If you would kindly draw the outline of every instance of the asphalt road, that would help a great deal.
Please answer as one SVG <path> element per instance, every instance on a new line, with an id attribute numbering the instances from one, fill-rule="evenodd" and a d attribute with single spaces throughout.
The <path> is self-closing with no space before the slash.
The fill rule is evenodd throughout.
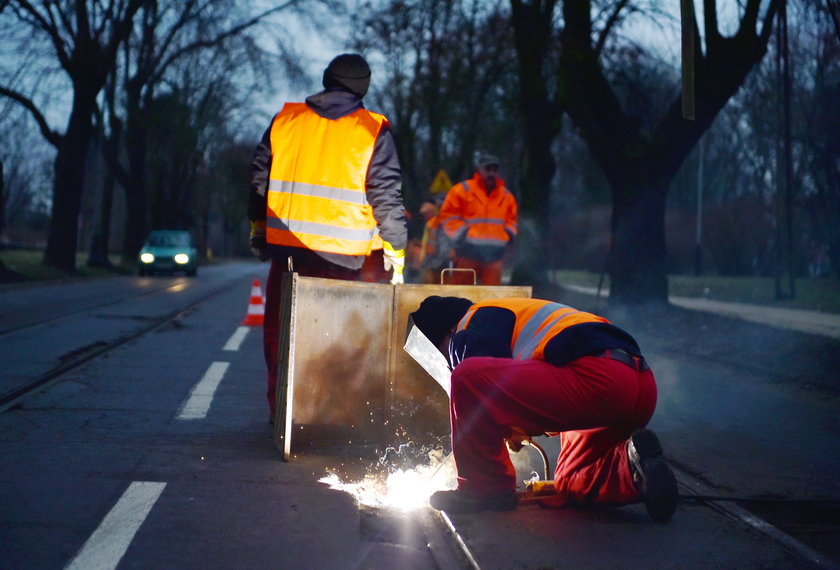
<path id="1" fill-rule="evenodd" d="M 131 277 L 0 289 L 0 394 L 8 394 L 36 379 L 48 377 L 37 393 L 6 402 L 0 415 L 0 558 L 1 568 L 410 568 L 469 567 L 468 554 L 480 568 L 617 568 L 656 567 L 785 568 L 832 567 L 838 525 L 824 524 L 818 538 L 807 543 L 755 521 L 730 502 L 707 503 L 685 502 L 669 524 L 651 524 L 640 505 L 613 509 L 547 509 L 529 504 L 509 513 L 487 513 L 450 519 L 464 546 L 452 546 L 450 536 L 429 512 L 400 513 L 359 506 L 350 494 L 318 482 L 329 471 L 340 471 L 347 481 L 365 471 L 365 462 L 343 450 L 324 450 L 283 462 L 273 446 L 264 397 L 264 375 L 259 328 L 237 333 L 246 311 L 253 278 L 265 279 L 266 265 L 238 263 L 200 268 L 198 277 Z M 747 497 L 840 498 L 837 402 L 771 382 L 753 367 L 713 362 L 653 345 L 646 353 L 660 384 L 660 404 L 652 424 L 679 474 L 683 492 Z M 556 440 L 546 440 L 550 456 Z"/>

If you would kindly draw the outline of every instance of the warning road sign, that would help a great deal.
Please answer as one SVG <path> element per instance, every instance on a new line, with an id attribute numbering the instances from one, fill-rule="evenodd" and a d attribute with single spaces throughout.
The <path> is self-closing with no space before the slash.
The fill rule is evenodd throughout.
<path id="1" fill-rule="evenodd" d="M 431 194 L 435 194 L 447 192 L 453 185 L 453 184 L 445 171 L 441 168 L 437 173 L 430 187 L 429 191 Z"/>

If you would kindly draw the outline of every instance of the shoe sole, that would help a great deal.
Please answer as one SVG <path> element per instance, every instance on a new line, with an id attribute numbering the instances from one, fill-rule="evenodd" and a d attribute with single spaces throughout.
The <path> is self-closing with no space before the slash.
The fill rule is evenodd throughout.
<path id="1" fill-rule="evenodd" d="M 652 431 L 644 429 L 634 431 L 630 439 L 632 449 L 628 454 L 636 469 L 642 475 L 642 497 L 648 513 L 655 522 L 664 522 L 671 518 L 677 507 L 678 499 L 678 485 L 674 475 L 662 456 L 662 450 L 657 437 Z"/>

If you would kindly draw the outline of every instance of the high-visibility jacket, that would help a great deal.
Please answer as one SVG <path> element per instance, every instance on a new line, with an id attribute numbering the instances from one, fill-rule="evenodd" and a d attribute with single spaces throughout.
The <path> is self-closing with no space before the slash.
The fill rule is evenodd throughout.
<path id="1" fill-rule="evenodd" d="M 424 227 L 421 243 L 421 261 L 432 260 L 437 258 L 440 254 L 439 248 L 440 244 L 439 234 L 442 230 L 440 216 L 436 215 L 427 221 Z"/>
<path id="2" fill-rule="evenodd" d="M 639 349 L 634 339 L 626 332 L 610 323 L 608 319 L 561 304 L 544 300 L 527 298 L 500 298 L 478 302 L 471 307 L 457 325 L 450 349 L 453 366 L 469 356 L 490 356 L 511 358 L 521 360 L 542 360 L 558 365 L 582 356 L 598 354 L 608 349 L 618 348 L 639 356 Z"/>
<path id="3" fill-rule="evenodd" d="M 306 248 L 317 251 L 348 255 L 368 255 L 371 250 L 376 223 L 366 196 L 365 181 L 378 133 L 387 121 L 385 117 L 362 108 L 335 120 L 326 119 L 313 111 L 304 103 L 286 103 L 272 123 L 270 135 L 272 155 L 267 198 L 267 226 L 266 239 L 269 244 Z"/>
<path id="4" fill-rule="evenodd" d="M 497 178 L 496 187 L 488 194 L 480 175 L 476 172 L 472 178 L 461 182 L 450 189 L 442 206 L 440 214 L 442 225 L 447 236 L 455 245 L 458 256 L 485 262 L 497 261 L 503 257 L 506 244 L 517 234 L 517 220 L 518 216 L 516 200 L 501 178 Z"/>

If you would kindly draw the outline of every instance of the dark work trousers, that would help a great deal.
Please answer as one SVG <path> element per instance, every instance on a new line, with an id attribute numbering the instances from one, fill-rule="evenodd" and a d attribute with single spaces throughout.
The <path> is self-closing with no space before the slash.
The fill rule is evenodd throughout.
<path id="1" fill-rule="evenodd" d="M 511 434 L 510 427 L 515 426 L 532 435 L 540 435 L 546 432 L 561 432 L 562 444 L 555 471 L 555 486 L 562 499 L 584 502 L 618 504 L 637 502 L 641 499 L 633 484 L 627 456 L 627 442 L 633 430 L 646 426 L 654 411 L 657 393 L 653 374 L 648 370 L 640 372 L 621 362 L 595 356 L 580 358 L 560 367 L 542 361 L 484 357 L 468 357 L 453 370 L 451 381 L 450 415 L 452 427 L 452 445 L 458 473 L 458 488 L 470 495 L 481 497 L 515 491 L 515 471 L 503 439 Z"/>
<path id="2" fill-rule="evenodd" d="M 263 333 L 264 354 L 267 368 L 267 397 L 271 418 L 275 416 L 278 370 L 279 316 L 279 309 L 282 293 L 281 289 L 283 273 L 288 272 L 288 260 L 272 259 L 266 285 L 266 294 Z M 293 268 L 300 276 L 326 278 L 344 280 L 356 280 L 360 270 L 354 270 L 330 263 L 307 250 L 301 250 L 301 255 L 293 255 Z"/>

